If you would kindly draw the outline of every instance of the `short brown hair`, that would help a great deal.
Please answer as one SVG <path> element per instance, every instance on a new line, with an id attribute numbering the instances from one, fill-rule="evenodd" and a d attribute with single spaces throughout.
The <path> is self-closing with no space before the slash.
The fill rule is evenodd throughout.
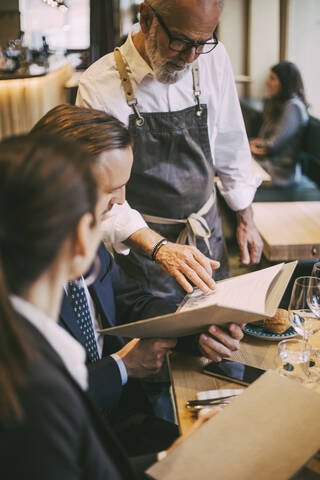
<path id="1" fill-rule="evenodd" d="M 56 134 L 81 144 L 90 154 L 98 155 L 103 152 L 116 149 L 123 149 L 132 145 L 132 140 L 129 132 L 122 122 L 111 115 L 99 110 L 89 109 L 68 104 L 62 104 L 49 111 L 45 116 L 41 118 L 33 128 L 30 133 L 38 132 L 43 133 Z"/>

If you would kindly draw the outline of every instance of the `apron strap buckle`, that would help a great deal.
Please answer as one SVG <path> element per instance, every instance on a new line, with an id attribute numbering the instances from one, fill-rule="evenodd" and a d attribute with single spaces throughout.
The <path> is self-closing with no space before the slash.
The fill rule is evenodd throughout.
<path id="1" fill-rule="evenodd" d="M 136 125 L 140 127 L 144 125 L 144 119 L 137 107 L 137 99 L 135 98 L 131 99 L 133 100 L 128 100 L 127 103 L 133 110 L 136 117 Z"/>
<path id="2" fill-rule="evenodd" d="M 195 90 L 194 93 L 195 98 L 197 103 L 196 114 L 199 117 L 201 117 L 203 112 L 203 109 L 201 105 L 200 100 L 201 90 Z"/>

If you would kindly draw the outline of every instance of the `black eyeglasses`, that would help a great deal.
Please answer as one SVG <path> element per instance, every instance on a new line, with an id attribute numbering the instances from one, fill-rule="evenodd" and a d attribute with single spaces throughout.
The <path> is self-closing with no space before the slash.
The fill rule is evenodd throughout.
<path id="1" fill-rule="evenodd" d="M 173 36 L 160 15 L 156 11 L 150 4 L 149 6 L 154 14 L 162 27 L 165 31 L 169 39 L 169 48 L 174 51 L 179 52 L 184 52 L 192 48 L 195 48 L 195 54 L 205 54 L 210 52 L 218 45 L 218 41 L 214 32 L 211 41 L 207 42 L 195 42 L 191 40 L 187 39 L 183 39 Z"/>

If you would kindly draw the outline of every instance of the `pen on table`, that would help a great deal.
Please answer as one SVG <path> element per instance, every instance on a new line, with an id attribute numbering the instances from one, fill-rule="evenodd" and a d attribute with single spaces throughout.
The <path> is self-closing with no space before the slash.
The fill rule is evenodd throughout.
<path id="1" fill-rule="evenodd" d="M 200 400 L 191 400 L 186 403 L 187 408 L 191 408 L 196 406 L 207 405 L 213 405 L 225 402 L 234 397 L 238 395 L 229 395 L 223 397 L 215 398 Z"/>

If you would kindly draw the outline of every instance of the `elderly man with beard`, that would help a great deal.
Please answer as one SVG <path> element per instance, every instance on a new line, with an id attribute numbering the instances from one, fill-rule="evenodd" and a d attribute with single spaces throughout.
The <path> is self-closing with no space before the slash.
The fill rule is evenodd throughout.
<path id="1" fill-rule="evenodd" d="M 151 259 L 132 251 L 127 255 L 118 255 L 117 262 L 132 276 L 136 278 L 157 296 L 167 296 L 179 303 L 184 295 L 182 288 L 158 266 L 173 242 L 194 245 L 205 255 L 220 262 L 220 268 L 215 271 L 215 279 L 223 279 L 230 274 L 214 187 L 214 176 L 219 175 L 222 185 L 221 191 L 228 205 L 237 212 L 238 221 L 237 236 L 243 264 L 259 263 L 263 244 L 253 222 L 251 203 L 257 186 L 251 176 L 251 157 L 229 59 L 223 45 L 216 40 L 215 32 L 222 6 L 222 0 L 146 0 L 140 4 L 140 24 L 134 25 L 125 44 L 97 61 L 82 75 L 76 104 L 110 112 L 128 126 L 134 141 L 134 158 L 132 174 L 127 186 L 127 199 L 129 204 L 141 213 L 148 225 L 160 235 L 151 249 Z M 110 239 L 119 253 L 126 253 L 123 241 L 129 246 L 142 244 L 146 225 L 136 217 L 131 223 L 132 215 L 128 204 L 118 208 L 110 215 L 108 229 L 113 231 Z M 212 335 L 201 335 L 200 348 L 208 354 Z M 187 275 L 192 280 L 192 264 Z M 230 334 L 239 336 L 231 327 Z"/>

